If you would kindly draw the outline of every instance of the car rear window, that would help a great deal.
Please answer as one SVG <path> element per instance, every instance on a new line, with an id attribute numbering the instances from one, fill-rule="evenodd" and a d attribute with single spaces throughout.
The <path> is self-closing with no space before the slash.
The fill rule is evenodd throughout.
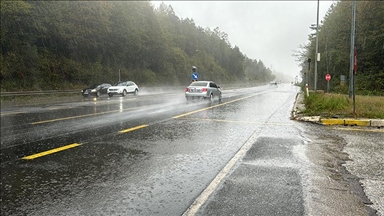
<path id="1" fill-rule="evenodd" d="M 191 86 L 207 86 L 207 82 L 194 82 L 189 85 Z"/>

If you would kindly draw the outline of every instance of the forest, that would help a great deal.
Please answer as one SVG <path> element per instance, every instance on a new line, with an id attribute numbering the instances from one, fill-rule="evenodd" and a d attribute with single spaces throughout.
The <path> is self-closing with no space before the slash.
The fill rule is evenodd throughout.
<path id="1" fill-rule="evenodd" d="M 14 1 L 1 0 L 1 54 L 0 69 L 1 91 L 51 90 L 80 88 L 93 83 L 102 82 L 117 83 L 120 74 L 121 80 L 133 80 L 141 86 L 186 85 L 191 81 L 191 65 L 197 66 L 201 79 L 213 80 L 219 83 L 263 83 L 275 79 L 275 74 L 263 64 L 262 60 L 250 59 L 240 51 L 239 47 L 231 45 L 227 34 L 218 28 L 213 29 L 198 27 L 191 18 L 180 19 L 170 5 L 162 4 L 157 8 L 147 1 Z M 356 93 L 363 94 L 384 95 L 384 1 L 356 1 L 356 32 L 355 45 L 358 69 L 355 78 Z M 327 89 L 327 83 L 324 78 L 327 73 L 331 74 L 331 92 L 348 93 L 350 55 L 352 6 L 352 1 L 341 0 L 331 6 L 318 28 L 318 47 L 321 59 L 318 63 L 317 89 Z M 309 77 L 309 87 L 314 87 L 314 73 L 316 34 L 309 34 L 308 43 L 303 45 L 293 54 L 302 68 L 301 73 L 303 78 L 305 72 Z M 341 83 L 342 74 L 346 78 L 345 84 Z M 307 59 L 312 59 L 309 71 Z"/>
<path id="2" fill-rule="evenodd" d="M 357 70 L 355 76 L 355 90 L 356 94 L 371 95 L 384 95 L 384 1 L 356 1 L 355 36 L 355 46 L 357 62 Z M 318 50 L 320 54 L 320 60 L 318 63 L 318 76 L 317 89 L 327 90 L 327 82 L 324 76 L 329 73 L 332 77 L 330 84 L 330 88 L 332 92 L 346 93 L 349 91 L 350 69 L 350 58 L 352 11 L 352 1 L 341 0 L 333 4 L 329 9 L 323 20 L 318 27 Z M 305 73 L 309 74 L 309 89 L 313 88 L 314 84 L 314 68 L 316 48 L 316 34 L 310 34 L 308 44 L 303 45 L 300 50 L 295 53 L 298 61 L 302 68 L 301 73 L 303 77 Z M 346 78 L 344 86 L 341 78 L 342 74 Z M 308 65 L 308 58 L 312 59 L 310 67 Z"/>
<path id="3" fill-rule="evenodd" d="M 180 19 L 175 13 L 171 6 L 162 3 L 158 8 L 148 1 L 12 1 L 1 0 L 1 91 L 55 90 L 72 89 L 80 88 L 93 83 L 106 82 L 113 84 L 120 80 L 133 80 L 140 86 L 187 85 L 191 82 L 191 67 L 196 66 L 202 80 L 213 80 L 220 84 L 241 83 L 254 83 L 269 82 L 275 78 L 271 70 L 265 66 L 261 60 L 250 59 L 240 51 L 239 47 L 231 45 L 225 32 L 220 31 L 218 27 L 213 30 L 197 26 L 191 18 Z"/>

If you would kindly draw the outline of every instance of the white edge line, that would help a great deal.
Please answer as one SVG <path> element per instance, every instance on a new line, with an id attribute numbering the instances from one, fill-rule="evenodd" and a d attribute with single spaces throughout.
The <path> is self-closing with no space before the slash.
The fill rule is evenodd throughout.
<path id="1" fill-rule="evenodd" d="M 255 131 L 251 136 L 240 149 L 217 175 L 208 186 L 191 205 L 182 215 L 185 216 L 191 216 L 195 215 L 202 205 L 205 203 L 221 182 L 231 170 L 234 165 L 238 162 L 240 158 L 242 158 L 249 149 L 257 139 L 259 135 L 259 131 Z"/>

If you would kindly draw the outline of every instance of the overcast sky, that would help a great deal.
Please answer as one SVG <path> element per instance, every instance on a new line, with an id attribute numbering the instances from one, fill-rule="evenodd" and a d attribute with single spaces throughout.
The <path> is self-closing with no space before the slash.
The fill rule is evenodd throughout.
<path id="1" fill-rule="evenodd" d="M 194 20 L 196 25 L 204 28 L 207 27 L 212 30 L 217 27 L 223 32 L 228 34 L 229 41 L 233 47 L 238 46 L 241 52 L 245 54 L 248 58 L 262 60 L 266 66 L 278 72 L 294 76 L 299 75 L 300 68 L 292 55 L 294 50 L 298 50 L 300 45 L 308 43 L 308 36 L 312 31 L 308 28 L 312 24 L 316 24 L 317 12 L 317 1 L 313 0 L 307 1 L 163 1 L 166 4 L 171 5 L 174 10 L 176 15 L 180 18 L 190 18 Z M 333 1 L 320 0 L 319 13 L 319 19 L 322 20 Z M 152 3 L 157 7 L 162 1 L 156 1 Z"/>

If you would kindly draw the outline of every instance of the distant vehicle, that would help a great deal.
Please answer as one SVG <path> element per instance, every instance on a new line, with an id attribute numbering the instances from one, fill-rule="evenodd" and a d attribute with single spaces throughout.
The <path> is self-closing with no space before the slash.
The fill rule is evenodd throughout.
<path id="1" fill-rule="evenodd" d="M 123 82 L 118 82 L 117 85 L 109 87 L 107 91 L 107 95 L 108 93 L 109 97 L 114 97 L 112 96 L 119 94 L 117 95 L 125 96 L 129 93 L 131 93 L 135 95 L 137 95 L 139 91 L 139 87 L 132 81 L 127 81 Z"/>
<path id="2" fill-rule="evenodd" d="M 90 96 L 91 95 L 98 97 L 102 95 L 107 93 L 107 89 L 112 85 L 108 83 L 97 83 L 99 84 L 94 84 L 86 88 L 81 91 L 83 96 L 86 97 Z"/>
<path id="3" fill-rule="evenodd" d="M 220 88 L 220 86 L 216 85 L 214 82 L 210 81 L 195 81 L 197 82 L 192 82 L 185 90 L 185 96 L 187 100 L 188 101 L 194 99 L 208 99 L 212 101 L 213 101 L 215 97 L 217 97 L 220 103 L 222 99 L 222 92 Z"/>
<path id="4" fill-rule="evenodd" d="M 277 81 L 271 81 L 270 84 L 273 85 L 277 85 Z"/>

